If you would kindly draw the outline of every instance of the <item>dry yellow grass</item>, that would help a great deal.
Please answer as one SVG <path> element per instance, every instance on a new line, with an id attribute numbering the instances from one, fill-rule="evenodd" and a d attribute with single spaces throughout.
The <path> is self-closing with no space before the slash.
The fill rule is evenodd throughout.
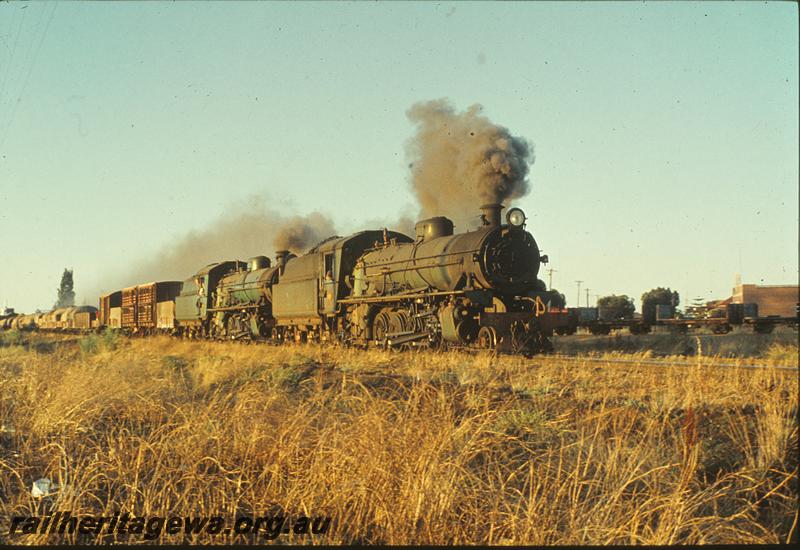
<path id="1" fill-rule="evenodd" d="M 645 544 L 780 543 L 797 539 L 798 447 L 798 375 L 781 371 L 659 366 L 632 363 L 568 364 L 551 360 L 450 354 L 369 352 L 317 346 L 280 347 L 178 341 L 166 338 L 107 341 L 66 339 L 0 348 L 0 541 L 25 544 L 93 542 L 93 536 L 8 535 L 9 517 L 40 514 L 43 504 L 30 497 L 31 482 L 46 475 L 62 488 L 53 505 L 76 514 L 110 515 L 122 509 L 138 515 L 263 515 L 280 510 L 291 515 L 331 515 L 331 530 L 323 537 L 280 536 L 278 543 L 480 544 Z M 186 540 L 195 543 L 247 542 L 251 539 L 207 535 Z M 182 536 L 162 534 L 157 543 L 181 543 Z"/>

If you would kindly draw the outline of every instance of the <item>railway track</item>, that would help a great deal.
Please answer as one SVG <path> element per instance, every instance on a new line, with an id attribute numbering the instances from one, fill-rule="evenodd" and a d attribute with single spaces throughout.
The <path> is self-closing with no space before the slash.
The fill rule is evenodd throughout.
<path id="1" fill-rule="evenodd" d="M 799 373 L 800 369 L 797 365 L 742 364 L 727 362 L 708 362 L 701 359 L 690 361 L 684 361 L 643 358 L 638 359 L 617 357 L 596 357 L 581 355 L 559 354 L 532 355 L 528 360 L 534 363 L 545 361 L 561 361 L 567 363 L 580 363 L 631 364 L 636 364 L 657 366 L 698 367 L 756 370 L 772 370 Z M 223 342 L 235 342 L 241 345 L 256 345 L 279 346 L 286 344 L 268 340 L 211 340 L 198 340 L 206 343 Z M 71 338 L 54 342 L 60 344 L 77 344 L 79 338 Z M 483 350 L 462 349 L 460 351 L 475 355 L 487 352 Z M 126 335 L 127 338 L 141 338 L 142 336 Z"/>
<path id="2" fill-rule="evenodd" d="M 534 361 L 542 359 L 577 363 L 578 362 L 638 364 L 660 366 L 698 367 L 747 369 L 752 370 L 774 370 L 792 372 L 800 372 L 799 366 L 776 365 L 752 364 L 722 363 L 699 361 L 680 361 L 642 358 L 642 359 L 609 358 L 591 357 L 576 355 L 554 354 L 535 356 L 530 360 Z"/>

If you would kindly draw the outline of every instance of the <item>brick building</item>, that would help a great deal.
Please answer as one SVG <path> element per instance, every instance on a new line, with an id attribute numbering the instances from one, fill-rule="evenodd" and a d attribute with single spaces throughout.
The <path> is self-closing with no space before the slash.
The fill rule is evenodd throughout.
<path id="1" fill-rule="evenodd" d="M 797 315 L 797 305 L 800 300 L 800 286 L 794 285 L 770 285 L 760 286 L 753 284 L 739 284 L 732 290 L 732 295 L 729 299 L 730 303 L 758 303 L 758 316 L 776 315 L 786 317 L 793 317 Z"/>

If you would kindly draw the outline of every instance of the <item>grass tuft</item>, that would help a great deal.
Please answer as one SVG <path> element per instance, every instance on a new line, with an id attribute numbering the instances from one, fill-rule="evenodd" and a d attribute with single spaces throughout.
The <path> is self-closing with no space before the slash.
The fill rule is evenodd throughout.
<path id="1" fill-rule="evenodd" d="M 25 340 L 24 336 L 20 330 L 15 328 L 4 332 L 0 332 L 0 345 L 5 346 L 9 346 L 22 345 Z"/>

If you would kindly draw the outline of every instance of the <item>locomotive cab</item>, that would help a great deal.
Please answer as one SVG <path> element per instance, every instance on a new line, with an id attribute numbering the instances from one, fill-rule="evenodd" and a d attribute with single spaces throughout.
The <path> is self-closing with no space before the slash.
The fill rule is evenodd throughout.
<path id="1" fill-rule="evenodd" d="M 354 289 L 354 272 L 358 258 L 367 250 L 385 243 L 412 243 L 413 239 L 403 234 L 392 231 L 373 231 L 360 232 L 346 237 L 332 237 L 320 243 L 304 255 L 296 258 L 286 266 L 273 290 L 274 294 L 273 312 L 279 326 L 295 327 L 307 331 L 324 324 L 329 328 L 335 316 L 340 310 L 340 301 L 349 297 Z"/>

